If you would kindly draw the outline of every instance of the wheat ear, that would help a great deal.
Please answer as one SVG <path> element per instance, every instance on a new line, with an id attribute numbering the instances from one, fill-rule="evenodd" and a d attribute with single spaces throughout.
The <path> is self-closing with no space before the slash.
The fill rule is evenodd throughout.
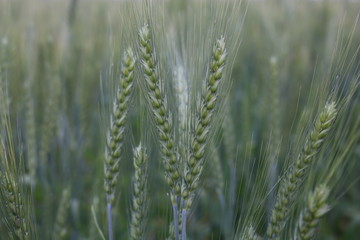
<path id="1" fill-rule="evenodd" d="M 59 205 L 57 214 L 55 224 L 53 235 L 53 240 L 62 240 L 67 239 L 68 233 L 67 222 L 69 213 L 70 203 L 70 189 L 71 188 L 67 187 L 63 189 L 61 199 Z"/>
<path id="2" fill-rule="evenodd" d="M 203 93 L 200 102 L 199 110 L 196 116 L 195 130 L 192 136 L 190 155 L 186 162 L 184 177 L 185 175 L 185 186 L 183 186 L 182 196 L 186 203 L 183 207 L 187 210 L 190 210 L 193 194 L 198 186 L 200 177 L 204 167 L 204 157 L 206 144 L 209 142 L 209 135 L 213 116 L 219 92 L 219 84 L 222 78 L 227 52 L 225 46 L 225 41 L 224 37 L 222 37 L 216 41 L 213 51 L 212 59 L 209 68 L 210 73 L 204 86 Z"/>
<path id="3" fill-rule="evenodd" d="M 256 234 L 255 230 L 251 224 L 250 226 L 246 227 L 244 235 L 241 239 L 246 240 L 261 240 L 262 238 L 258 235 Z"/>
<path id="4" fill-rule="evenodd" d="M 11 239 L 23 240 L 36 239 L 33 233 L 33 229 L 30 216 L 31 210 L 30 194 L 24 186 L 24 166 L 22 158 L 17 159 L 15 152 L 10 121 L 7 88 L 3 81 L 2 77 L 1 66 L 0 67 L 0 98 L 2 101 L 0 104 L 0 129 L 1 133 L 0 140 L 0 210 L 1 214 L 0 219 L 0 225 L 6 228 L 7 232 L 7 236 Z M 1 239 L 6 236 L 1 235 Z"/>
<path id="5" fill-rule="evenodd" d="M 112 206 L 114 199 L 115 189 L 119 172 L 119 165 L 124 136 L 125 136 L 125 124 L 128 113 L 129 103 L 133 88 L 134 82 L 133 84 L 135 62 L 135 58 L 132 49 L 128 48 L 125 52 L 122 65 L 118 89 L 116 97 L 114 101 L 112 117 L 111 118 L 110 129 L 107 136 L 106 153 L 106 157 L 104 165 L 105 179 L 105 189 L 107 201 L 108 230 L 110 240 L 113 240 L 112 225 L 112 216 L 111 218 Z"/>
<path id="6" fill-rule="evenodd" d="M 164 93 L 162 83 L 159 76 L 157 63 L 156 60 L 150 37 L 150 31 L 148 25 L 144 25 L 139 32 L 141 61 L 147 89 L 147 94 L 150 104 L 152 113 L 155 120 L 155 124 L 159 134 L 159 140 L 163 156 L 163 160 L 165 168 L 165 176 L 167 181 L 171 188 L 173 195 L 178 196 L 181 190 L 178 182 L 180 178 L 178 168 L 178 155 L 175 148 L 174 141 L 174 137 L 172 133 L 172 122 L 170 118 L 166 99 Z"/>
<path id="7" fill-rule="evenodd" d="M 170 196 L 173 209 L 174 219 L 174 229 L 176 240 L 178 239 L 178 203 L 181 191 L 179 169 L 179 155 L 175 147 L 174 136 L 172 132 L 173 127 L 168 108 L 166 99 L 163 88 L 163 85 L 159 75 L 157 62 L 151 40 L 150 33 L 150 29 L 146 23 L 139 31 L 139 48 L 142 61 L 141 60 L 142 69 L 144 74 L 147 96 L 154 121 L 158 133 L 158 137 L 163 157 L 163 164 L 165 168 L 165 178 L 170 188 Z"/>
<path id="8" fill-rule="evenodd" d="M 295 240 L 309 240 L 314 239 L 315 231 L 321 217 L 327 213 L 330 209 L 326 202 L 330 192 L 330 189 L 325 185 L 319 185 L 307 198 L 306 208 L 302 210 L 296 229 Z"/>
<path id="9" fill-rule="evenodd" d="M 24 197 L 21 193 L 19 184 L 14 178 L 12 174 L 8 172 L 0 172 L 1 182 L 1 203 L 4 207 L 3 212 L 4 215 L 3 220 L 11 233 L 10 235 L 13 239 L 26 240 L 30 239 L 28 228 L 28 224 L 26 221 L 27 219 L 25 214 L 24 203 L 22 198 Z"/>
<path id="10" fill-rule="evenodd" d="M 294 165 L 290 169 L 282 181 L 279 188 L 276 199 L 274 208 L 272 211 L 270 222 L 267 229 L 267 235 L 269 239 L 278 239 L 280 233 L 283 229 L 291 207 L 294 202 L 295 195 L 298 191 L 301 184 L 309 171 L 312 162 L 316 154 L 320 151 L 325 139 L 332 127 L 337 114 L 336 104 L 334 101 L 326 104 L 316 121 L 313 129 L 307 139 L 305 144 Z"/>
<path id="11" fill-rule="evenodd" d="M 135 240 L 144 239 L 144 233 L 146 212 L 147 208 L 146 204 L 147 196 L 147 179 L 148 159 L 145 148 L 144 149 L 141 144 L 136 148 L 134 150 L 134 166 L 135 170 L 133 188 L 133 192 L 131 213 L 130 234 L 130 239 Z"/>
<path id="12" fill-rule="evenodd" d="M 6 129 L 6 140 L 0 139 L 1 148 L 0 149 L 0 208 L 2 215 L 0 219 L 7 228 L 8 232 L 8 236 L 12 239 L 27 240 L 33 238 L 32 233 L 32 228 L 30 218 L 30 204 L 29 197 L 23 186 L 23 182 L 21 178 L 24 168 L 23 170 L 22 159 L 18 165 L 13 146 L 11 133 L 8 120 L 7 121 L 4 126 Z M 4 141 L 7 141 L 6 146 Z"/>
<path id="13" fill-rule="evenodd" d="M 198 187 L 199 183 L 204 167 L 204 162 L 205 148 L 208 143 L 212 120 L 219 93 L 219 83 L 221 82 L 227 54 L 224 37 L 220 37 L 216 42 L 213 49 L 213 53 L 209 68 L 210 73 L 209 74 L 205 85 L 203 91 L 199 106 L 199 111 L 197 112 L 195 126 L 195 131 L 191 136 L 190 156 L 186 160 L 184 174 L 184 181 L 181 192 L 182 196 L 182 217 L 181 215 L 182 223 L 182 240 L 186 240 L 186 222 L 187 212 L 190 210 L 195 192 Z"/>
<path id="14" fill-rule="evenodd" d="M 48 100 L 46 103 L 43 114 L 43 121 L 41 129 L 41 139 L 39 153 L 39 158 L 41 162 L 42 171 L 46 174 L 47 168 L 48 154 L 51 149 L 51 144 L 55 136 L 57 124 L 57 116 L 60 103 L 61 91 L 61 81 L 60 77 L 56 76 L 50 80 L 49 89 Z"/>

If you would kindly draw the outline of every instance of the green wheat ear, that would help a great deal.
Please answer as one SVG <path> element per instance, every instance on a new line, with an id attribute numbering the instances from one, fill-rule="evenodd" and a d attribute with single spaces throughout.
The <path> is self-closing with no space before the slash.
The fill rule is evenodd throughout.
<path id="1" fill-rule="evenodd" d="M 307 174 L 314 158 L 321 148 L 324 142 L 326 137 L 331 129 L 335 120 L 337 113 L 336 104 L 334 101 L 326 104 L 316 121 L 313 129 L 308 137 L 304 146 L 295 163 L 288 172 L 280 184 L 280 187 L 277 194 L 275 205 L 272 211 L 270 222 L 267 229 L 267 235 L 269 239 L 278 239 L 280 233 L 283 229 L 290 210 L 295 200 L 294 198 Z"/>
<path id="2" fill-rule="evenodd" d="M 134 75 L 135 59 L 134 54 L 131 48 L 128 48 L 124 55 L 123 61 L 123 65 L 121 71 L 120 82 L 117 93 L 114 103 L 110 129 L 108 133 L 107 140 L 106 150 L 105 171 L 105 190 L 108 197 L 108 202 L 114 202 L 114 191 L 116 185 L 119 168 L 120 157 L 122 149 L 123 141 L 125 134 L 125 125 L 129 107 L 130 97 L 133 90 L 133 81 Z"/>
<path id="3" fill-rule="evenodd" d="M 144 25 L 139 31 L 139 46 L 141 58 L 141 63 L 144 75 L 147 96 L 151 110 L 158 133 L 158 139 L 163 157 L 163 162 L 165 169 L 165 178 L 171 189 L 171 199 L 173 204 L 176 204 L 175 196 L 179 196 L 181 190 L 179 181 L 180 177 L 178 167 L 179 162 L 176 148 L 174 142 L 174 136 L 172 132 L 173 128 L 172 122 L 170 118 L 169 111 L 162 85 L 162 82 L 159 76 L 157 63 L 156 60 L 155 55 L 151 41 L 149 25 Z"/>
<path id="4" fill-rule="evenodd" d="M 104 183 L 106 195 L 109 239 L 113 240 L 112 213 L 112 209 L 115 198 L 115 190 L 117 182 L 117 178 L 119 173 L 119 166 L 123 144 L 123 140 L 125 136 L 125 127 L 130 101 L 134 86 L 133 77 L 134 79 L 135 57 L 131 48 L 128 48 L 125 52 L 123 60 L 117 94 L 114 101 L 113 110 L 110 123 L 110 128 L 107 135 L 107 139 L 105 153 L 104 171 L 105 175 L 105 183 Z"/>
<path id="5" fill-rule="evenodd" d="M 130 231 L 130 239 L 133 240 L 144 239 L 144 232 L 145 228 L 147 204 L 146 205 L 148 195 L 147 194 L 147 185 L 148 157 L 145 149 L 141 144 L 136 148 L 134 150 L 134 166 L 135 170 L 133 188 L 133 192 L 131 212 Z"/>
<path id="6" fill-rule="evenodd" d="M 313 192 L 308 195 L 305 209 L 301 212 L 299 220 L 296 229 L 295 240 L 309 240 L 314 239 L 315 231 L 319 223 L 321 217 L 327 213 L 330 209 L 326 202 L 328 197 L 330 193 L 330 189 L 325 185 L 319 185 Z"/>
<path id="7" fill-rule="evenodd" d="M 23 198 L 24 197 L 19 189 L 19 184 L 14 178 L 12 174 L 8 173 L 0 173 L 1 181 L 1 204 L 6 207 L 6 211 L 1 214 L 5 214 L 3 221 L 5 221 L 8 227 L 10 232 L 12 232 L 11 236 L 15 239 L 25 240 L 30 239 L 29 233 L 27 228 L 27 224 L 25 214 Z"/>
<path id="8" fill-rule="evenodd" d="M 244 237 L 243 237 L 240 239 L 247 240 L 261 240 L 262 238 L 258 235 L 256 234 L 255 230 L 251 224 L 250 226 L 245 229 L 245 232 Z"/>
<path id="9" fill-rule="evenodd" d="M 200 101 L 199 108 L 196 117 L 195 130 L 193 134 L 190 149 L 190 157 L 187 159 L 184 173 L 185 179 L 182 192 L 182 196 L 186 204 L 185 208 L 189 210 L 192 204 L 193 194 L 198 187 L 200 178 L 204 167 L 204 160 L 205 148 L 209 141 L 209 136 L 215 108 L 218 99 L 219 91 L 219 85 L 222 79 L 223 72 L 227 55 L 227 52 L 225 46 L 225 38 L 222 37 L 216 41 L 213 51 L 212 59 L 209 67 L 210 73 L 203 90 L 203 94 Z"/>
<path id="10" fill-rule="evenodd" d="M 22 178 L 24 170 L 24 166 L 22 160 L 18 161 L 16 158 L 13 146 L 11 132 L 8 120 L 3 127 L 6 127 L 6 140 L 2 138 L 0 140 L 0 206 L 1 216 L 0 220 L 7 231 L 7 234 L 10 239 L 15 239 L 24 240 L 37 239 L 33 234 L 33 228 L 31 218 L 31 204 L 29 192 L 24 187 L 24 183 Z"/>
<path id="11" fill-rule="evenodd" d="M 71 196 L 70 187 L 67 187 L 63 189 L 60 202 L 59 205 L 55 223 L 54 231 L 53 236 L 53 240 L 62 240 L 67 239 L 69 233 L 68 230 L 67 224 L 70 206 L 70 198 Z"/>

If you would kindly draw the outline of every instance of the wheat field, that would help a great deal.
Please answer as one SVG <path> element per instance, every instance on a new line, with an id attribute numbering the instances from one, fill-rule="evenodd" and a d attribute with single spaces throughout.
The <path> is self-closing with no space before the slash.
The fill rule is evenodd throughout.
<path id="1" fill-rule="evenodd" d="M 360 29 L 359 25 L 360 1 L 234 0 L 136 0 L 132 1 L 58 0 L 0 0 L 0 240 L 119 240 L 123 239 L 210 240 L 261 240 L 358 239 L 360 234 Z"/>

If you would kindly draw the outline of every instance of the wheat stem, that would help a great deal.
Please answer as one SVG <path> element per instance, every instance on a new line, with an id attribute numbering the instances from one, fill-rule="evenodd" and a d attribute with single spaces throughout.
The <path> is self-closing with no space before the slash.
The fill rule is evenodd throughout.
<path id="1" fill-rule="evenodd" d="M 112 204 L 110 202 L 112 201 L 110 197 L 111 196 L 107 196 L 107 214 L 108 228 L 109 240 L 113 240 L 113 229 L 112 212 Z"/>
<path id="2" fill-rule="evenodd" d="M 30 178 L 30 184 L 35 187 L 36 181 L 37 158 L 36 149 L 37 145 L 36 142 L 36 131 L 35 114 L 34 97 L 31 90 L 33 85 L 34 80 L 33 82 L 32 78 L 29 78 L 26 82 L 26 91 L 27 89 L 26 96 L 26 110 L 25 114 L 26 134 L 27 152 L 28 166 Z"/>
<path id="3" fill-rule="evenodd" d="M 275 201 L 276 193 L 272 191 L 276 183 L 278 174 L 278 161 L 279 151 L 281 144 L 281 138 L 280 125 L 281 121 L 279 93 L 279 85 L 278 66 L 278 62 L 277 57 L 274 56 L 269 59 L 270 71 L 270 77 L 269 86 L 270 92 L 268 100 L 270 104 L 269 109 L 270 109 L 269 114 L 271 136 L 270 139 L 270 151 L 268 159 L 269 159 L 269 177 L 268 186 L 269 196 L 267 200 L 267 215 L 271 217 L 271 211 Z"/>
<path id="4" fill-rule="evenodd" d="M 93 204 L 91 207 L 91 211 L 92 215 L 97 231 L 99 234 L 101 238 L 101 240 L 105 240 L 105 237 L 101 229 L 97 220 L 96 214 L 95 211 Z"/>
<path id="5" fill-rule="evenodd" d="M 181 240 L 186 240 L 187 236 L 186 235 L 186 225 L 187 213 L 187 209 L 185 208 L 183 209 L 182 210 L 182 223 Z"/>
<path id="6" fill-rule="evenodd" d="M 179 220 L 178 211 L 179 211 L 177 203 L 178 200 L 176 199 L 174 203 L 172 204 L 174 217 L 174 230 L 175 240 L 179 240 Z"/>

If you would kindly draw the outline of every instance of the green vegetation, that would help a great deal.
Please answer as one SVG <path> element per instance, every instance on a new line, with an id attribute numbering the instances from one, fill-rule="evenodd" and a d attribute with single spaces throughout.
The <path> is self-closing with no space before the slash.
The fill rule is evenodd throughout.
<path id="1" fill-rule="evenodd" d="M 5 0 L 0 3 L 0 239 L 22 240 L 63 239 L 75 240 L 158 239 L 180 240 L 219 239 L 357 239 L 360 233 L 359 213 L 360 126 L 360 29 L 358 24 L 360 1 L 297 1 L 289 0 L 251 1 L 218 0 L 88 1 Z"/>

